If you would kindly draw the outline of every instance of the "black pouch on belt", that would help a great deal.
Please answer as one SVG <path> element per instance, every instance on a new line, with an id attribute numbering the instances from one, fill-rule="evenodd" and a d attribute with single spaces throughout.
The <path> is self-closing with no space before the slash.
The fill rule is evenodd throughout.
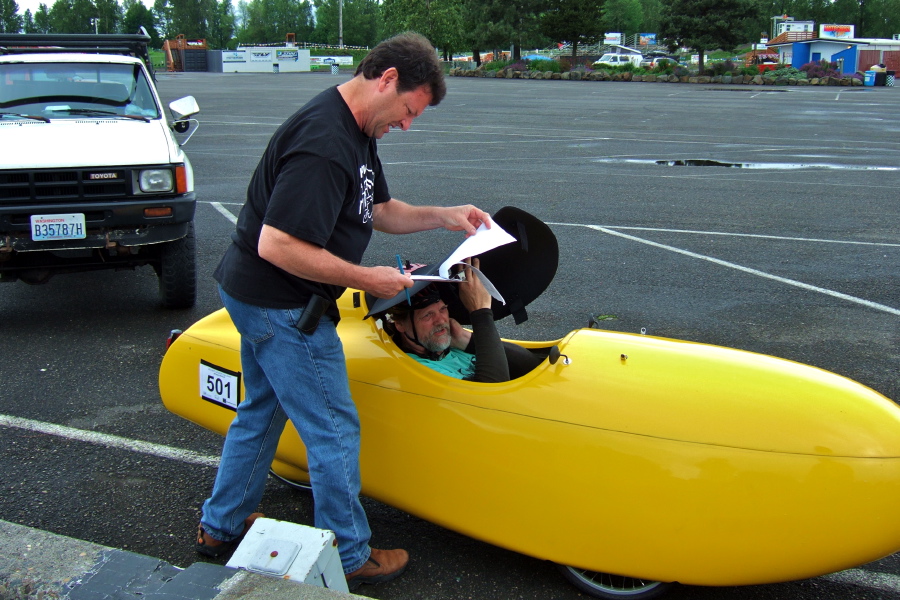
<path id="1" fill-rule="evenodd" d="M 296 325 L 297 330 L 305 334 L 310 335 L 314 333 L 322 316 L 328 308 L 330 301 L 318 295 L 312 295 L 309 301 L 305 307 Z"/>

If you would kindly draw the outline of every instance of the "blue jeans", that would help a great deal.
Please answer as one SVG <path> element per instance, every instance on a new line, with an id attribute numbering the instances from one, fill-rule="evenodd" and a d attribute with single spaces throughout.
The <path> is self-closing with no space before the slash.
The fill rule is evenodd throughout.
<path id="1" fill-rule="evenodd" d="M 303 309 L 271 309 L 246 304 L 231 297 L 220 288 L 220 294 L 230 316 L 241 335 L 241 357 L 245 394 L 227 434 L 212 495 L 204 502 L 201 522 L 207 534 L 222 541 L 234 540 L 244 531 L 243 521 L 259 506 L 280 436 L 288 417 L 297 429 L 306 447 L 315 507 L 315 526 L 335 532 L 345 574 L 356 570 L 368 560 L 371 551 L 368 545 L 371 533 L 359 496 L 361 487 L 359 465 L 360 431 L 358 415 L 350 393 L 343 348 L 333 321 L 324 315 L 313 335 L 302 334 L 294 327 Z"/>

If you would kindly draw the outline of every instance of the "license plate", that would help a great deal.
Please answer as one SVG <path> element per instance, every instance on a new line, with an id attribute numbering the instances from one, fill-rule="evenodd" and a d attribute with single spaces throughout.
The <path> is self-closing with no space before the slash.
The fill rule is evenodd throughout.
<path id="1" fill-rule="evenodd" d="M 55 214 L 53 215 L 34 215 L 30 217 L 32 237 L 32 241 L 42 241 L 84 239 L 86 235 L 85 214 Z"/>

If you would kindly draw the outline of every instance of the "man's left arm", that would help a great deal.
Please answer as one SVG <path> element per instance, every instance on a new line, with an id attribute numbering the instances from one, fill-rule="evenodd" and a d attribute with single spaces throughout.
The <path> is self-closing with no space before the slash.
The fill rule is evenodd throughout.
<path id="1" fill-rule="evenodd" d="M 444 228 L 451 231 L 465 231 L 467 237 L 474 234 L 477 227 L 484 223 L 487 227 L 491 226 L 489 214 L 472 205 L 463 205 L 451 207 L 423 206 L 414 206 L 393 198 L 385 202 L 373 206 L 373 225 L 376 230 L 393 234 L 405 234 L 440 228 Z"/>

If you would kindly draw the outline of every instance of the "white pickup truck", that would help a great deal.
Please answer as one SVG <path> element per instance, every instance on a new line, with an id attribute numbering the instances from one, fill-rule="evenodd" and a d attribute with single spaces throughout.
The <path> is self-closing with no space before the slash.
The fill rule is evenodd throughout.
<path id="1" fill-rule="evenodd" d="M 200 110 L 191 96 L 170 103 L 171 123 L 162 110 L 147 49 L 148 35 L 102 35 L 0 34 L 0 282 L 43 283 L 56 274 L 105 269 L 130 269 L 150 264 L 159 278 L 160 302 L 167 308 L 185 308 L 194 305 L 196 297 L 196 254 L 193 223 L 196 201 L 191 164 L 181 147 L 197 128 L 191 116 Z"/>

